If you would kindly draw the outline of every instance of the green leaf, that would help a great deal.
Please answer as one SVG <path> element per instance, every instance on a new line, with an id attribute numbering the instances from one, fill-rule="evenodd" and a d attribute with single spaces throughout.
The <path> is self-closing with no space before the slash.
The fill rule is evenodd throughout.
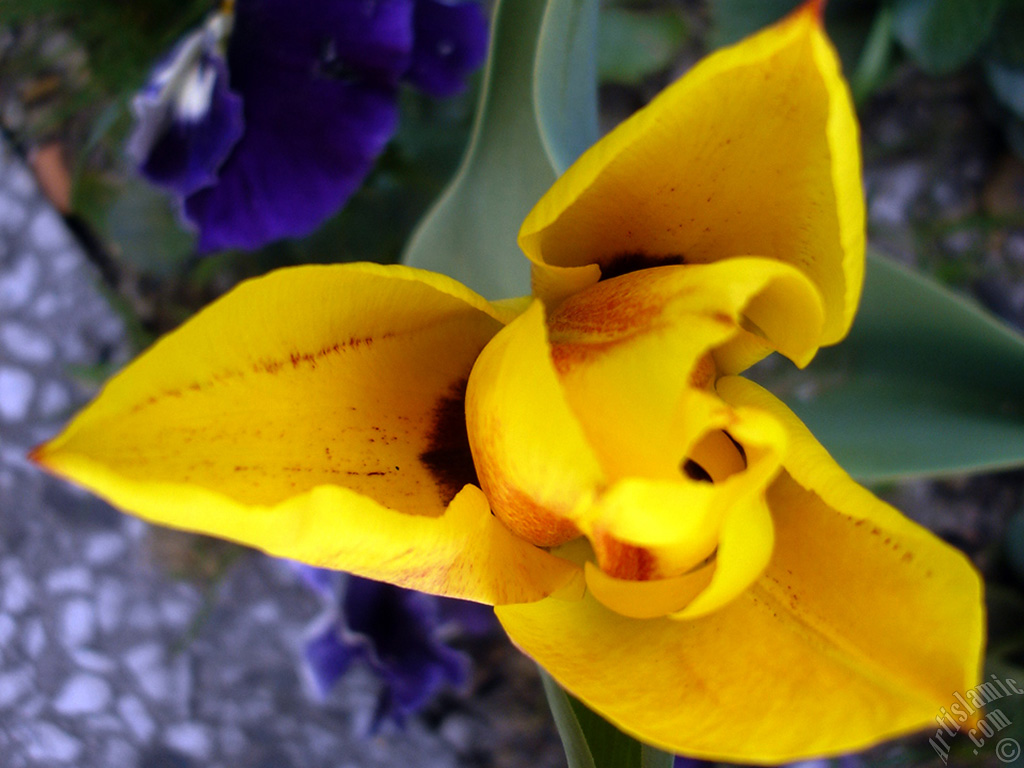
<path id="1" fill-rule="evenodd" d="M 599 138 L 597 100 L 598 0 L 548 0 L 539 35 L 533 74 L 533 96 L 541 138 L 551 164 L 559 174 Z"/>
<path id="2" fill-rule="evenodd" d="M 986 51 L 987 55 L 1007 66 L 1018 68 L 1024 68 L 1024 45 L 1020 44 L 1024 36 L 1024 3 L 1020 0 L 1010 0 L 1004 3 L 1003 8 L 995 25 L 995 29 Z"/>
<path id="3" fill-rule="evenodd" d="M 516 245 L 517 232 L 527 213 L 554 180 L 555 174 L 541 138 L 533 96 L 533 72 L 540 26 L 547 5 L 541 0 L 499 0 L 495 7 L 491 33 L 491 47 L 471 140 L 459 170 L 447 189 L 413 233 L 402 259 L 405 264 L 448 274 L 489 298 L 502 298 L 529 292 L 529 264 Z"/>
<path id="4" fill-rule="evenodd" d="M 878 11 L 850 79 L 851 90 L 855 101 L 859 106 L 879 86 L 890 70 L 893 45 L 892 12 L 890 8 L 884 7 Z"/>
<path id="5" fill-rule="evenodd" d="M 1024 510 L 1019 510 L 1012 516 L 1007 524 L 1004 543 L 1004 548 L 1008 566 L 1020 584 L 1024 586 Z"/>
<path id="6" fill-rule="evenodd" d="M 862 481 L 879 481 L 916 476 L 937 476 L 1024 466 L 1024 339 L 974 304 L 927 279 L 874 254 L 869 254 L 864 299 L 849 338 L 837 346 L 822 351 L 806 371 L 768 375 L 762 380 L 792 408 L 843 467 Z"/>
<path id="7" fill-rule="evenodd" d="M 1004 119 L 1003 126 L 1004 134 L 1010 147 L 1019 158 L 1024 159 L 1024 119 L 1013 118 Z"/>
<path id="8" fill-rule="evenodd" d="M 673 9 L 642 11 L 612 7 L 602 13 L 599 26 L 598 69 L 600 81 L 629 85 L 636 85 L 648 77 L 671 66 L 687 36 L 687 26 L 682 16 Z"/>
<path id="9" fill-rule="evenodd" d="M 949 74 L 969 62 L 991 35 L 1003 0 L 897 0 L 894 6 L 894 27 L 896 35 L 914 62 L 926 72 L 933 75 Z"/>
<path id="10" fill-rule="evenodd" d="M 568 768 L 672 768 L 674 756 L 638 741 L 621 731 L 566 692 L 543 669 L 539 669 L 544 688 L 567 758 Z"/>
<path id="11" fill-rule="evenodd" d="M 184 227 L 167 195 L 138 177 L 131 176 L 127 179 L 107 211 L 105 232 L 120 253 L 121 259 L 134 265 L 143 272 L 160 277 L 167 277 L 177 272 L 193 254 L 195 236 Z"/>
<path id="12" fill-rule="evenodd" d="M 708 5 L 711 16 L 710 43 L 715 48 L 734 43 L 754 32 L 780 19 L 799 5 L 801 0 L 718 0 Z"/>
<path id="13" fill-rule="evenodd" d="M 567 758 L 568 768 L 596 768 L 593 756 L 568 695 L 551 677 L 547 672 L 538 667 L 545 693 Z"/>
<path id="14" fill-rule="evenodd" d="M 1006 65 L 992 58 L 986 60 L 985 65 L 986 77 L 993 92 L 999 101 L 1019 118 L 1024 118 L 1024 68 L 1017 68 Z"/>

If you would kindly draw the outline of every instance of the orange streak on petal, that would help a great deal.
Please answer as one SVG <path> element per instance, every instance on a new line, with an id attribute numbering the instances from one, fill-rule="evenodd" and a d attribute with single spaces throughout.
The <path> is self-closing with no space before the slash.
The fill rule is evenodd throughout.
<path id="1" fill-rule="evenodd" d="M 554 547 L 568 542 L 582 535 L 578 527 L 570 520 L 542 506 L 521 489 L 508 481 L 506 476 L 492 459 L 498 451 L 482 449 L 477 452 L 477 473 L 481 487 L 490 502 L 492 511 L 514 534 L 537 546 Z"/>

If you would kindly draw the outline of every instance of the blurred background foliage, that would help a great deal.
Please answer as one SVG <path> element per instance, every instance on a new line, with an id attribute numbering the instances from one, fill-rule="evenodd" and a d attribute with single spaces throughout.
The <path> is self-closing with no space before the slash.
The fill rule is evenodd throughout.
<path id="1" fill-rule="evenodd" d="M 54 200 L 104 274 L 111 300 L 129 322 L 139 348 L 242 279 L 290 264 L 360 260 L 396 262 L 414 228 L 455 172 L 472 128 L 478 88 L 446 100 L 433 100 L 409 88 L 402 91 L 400 129 L 362 188 L 336 216 L 307 238 L 279 242 L 253 253 L 228 251 L 201 258 L 168 197 L 139 178 L 123 154 L 132 121 L 130 102 L 156 61 L 213 8 L 211 0 L 89 0 L 4 0 L 0 8 L 0 127 L 8 139 L 37 161 L 36 168 Z M 929 204 L 918 198 L 896 215 L 876 210 L 871 224 L 873 245 L 980 300 L 1013 327 L 1024 328 L 1024 247 L 1024 199 L 1024 35 L 1024 0 L 829 0 L 826 19 L 865 121 L 865 159 L 876 180 L 869 179 L 869 204 L 878 187 L 905 184 L 908 177 L 936 179 L 954 164 L 975 188 L 969 197 L 936 184 Z M 603 130 L 628 115 L 708 50 L 736 40 L 787 13 L 799 0 L 604 0 L 600 17 L 597 56 Z M 989 588 L 990 670 L 1024 681 L 1024 479 L 1020 471 L 926 485 L 878 486 L 887 498 L 967 551 L 984 570 Z M 957 376 L 974 389 L 979 414 L 992 404 L 986 386 L 997 392 L 1021 378 L 1018 336 L 999 343 L 1014 346 L 1008 379 L 978 383 L 977 371 L 961 370 Z M 879 749 L 872 763 L 939 764 L 925 740 L 911 740 Z M 941 337 L 921 365 L 932 383 L 946 381 Z M 990 749 L 976 756 L 963 739 L 950 761 L 998 766 Z M 967 441 L 934 425 L 928 441 Z M 959 119 L 965 110 L 982 112 L 982 126 Z M 835 350 L 830 364 L 838 365 L 854 346 Z M 1023 700 L 1010 718 L 1024 726 Z M 234 555 L 218 551 L 212 560 L 230 563 Z M 922 164 L 922 149 L 939 159 Z M 927 107 L 907 95 L 927 95 Z M 901 394 L 920 401 L 919 388 Z M 877 391 L 868 380 L 864 390 L 877 398 Z M 876 277 L 893 267 L 874 267 Z M 872 333 L 886 333 L 876 320 Z M 1007 431 L 1008 445 L 1020 437 Z"/>

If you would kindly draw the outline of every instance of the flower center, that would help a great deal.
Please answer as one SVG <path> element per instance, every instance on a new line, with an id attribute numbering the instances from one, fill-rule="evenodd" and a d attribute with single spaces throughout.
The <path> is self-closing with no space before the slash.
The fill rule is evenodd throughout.
<path id="1" fill-rule="evenodd" d="M 747 468 L 746 453 L 742 446 L 734 440 L 728 432 L 721 430 L 713 430 L 705 434 L 694 446 L 689 455 L 681 464 L 681 471 L 692 480 L 714 483 L 721 482 Z"/>

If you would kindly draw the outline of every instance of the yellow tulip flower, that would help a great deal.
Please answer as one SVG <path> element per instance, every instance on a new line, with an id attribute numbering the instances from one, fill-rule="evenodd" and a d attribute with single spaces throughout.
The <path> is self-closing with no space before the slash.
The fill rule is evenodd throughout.
<path id="1" fill-rule="evenodd" d="M 241 285 L 130 364 L 59 436 L 32 455 L 41 465 L 152 521 L 232 539 L 278 555 L 420 590 L 493 604 L 512 641 L 587 705 L 641 741 L 696 757 L 765 763 L 846 752 L 931 724 L 955 691 L 973 687 L 979 673 L 983 628 L 980 578 L 963 556 L 852 482 L 780 400 L 736 374 L 774 350 L 804 366 L 821 345 L 840 341 L 851 324 L 864 276 L 864 222 L 857 126 L 835 54 L 821 27 L 819 3 L 810 2 L 775 26 L 711 56 L 587 152 L 534 208 L 521 229 L 520 244 L 533 263 L 534 299 L 490 303 L 450 278 L 405 267 L 361 264 L 290 268 Z"/>

